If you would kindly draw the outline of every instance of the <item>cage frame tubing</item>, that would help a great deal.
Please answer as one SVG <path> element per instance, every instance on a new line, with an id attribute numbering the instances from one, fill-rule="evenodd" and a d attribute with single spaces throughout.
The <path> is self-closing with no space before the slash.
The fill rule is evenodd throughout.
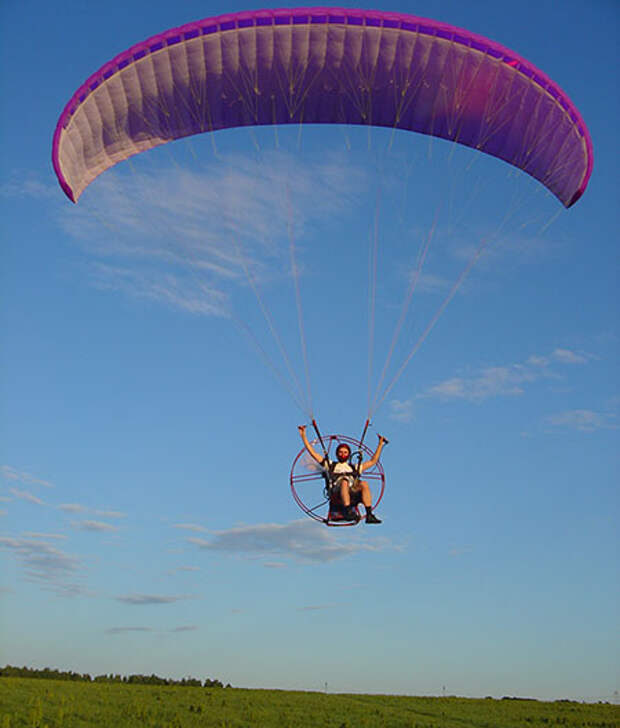
<path id="1" fill-rule="evenodd" d="M 302 511 L 312 519 L 329 527 L 344 527 L 357 525 L 360 521 L 348 522 L 330 521 L 328 517 L 329 513 L 329 498 L 320 504 L 315 505 L 311 508 L 307 506 L 295 488 L 296 483 L 309 484 L 315 481 L 319 485 L 324 483 L 324 477 L 320 472 L 295 474 L 295 467 L 306 450 L 304 446 L 297 454 L 291 467 L 290 476 L 290 486 L 293 498 Z M 379 461 L 374 467 L 375 472 L 368 472 L 364 474 L 365 478 L 376 482 L 379 487 L 374 501 L 373 508 L 377 507 L 383 498 L 385 490 L 385 473 L 382 465 Z M 337 434 L 331 434 L 327 436 L 330 448 L 334 442 L 345 442 L 350 445 L 354 445 L 361 449 L 367 456 L 373 456 L 368 446 L 351 437 Z M 318 514 L 314 511 L 326 505 L 328 506 L 328 513 L 325 517 Z M 328 454 L 328 448 L 325 448 L 325 441 L 322 439 L 322 444 Z"/>

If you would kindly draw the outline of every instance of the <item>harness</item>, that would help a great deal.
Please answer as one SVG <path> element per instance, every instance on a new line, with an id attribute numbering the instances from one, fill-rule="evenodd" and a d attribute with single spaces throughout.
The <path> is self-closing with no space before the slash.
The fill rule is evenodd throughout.
<path id="1" fill-rule="evenodd" d="M 351 463 L 351 455 L 346 462 L 351 469 L 349 472 L 336 472 L 335 467 L 342 461 L 333 461 L 328 458 L 324 458 L 321 464 L 323 468 L 323 477 L 325 480 L 325 496 L 331 498 L 332 492 L 338 480 L 343 477 L 352 478 L 354 486 L 360 480 L 359 462 L 357 466 Z"/>

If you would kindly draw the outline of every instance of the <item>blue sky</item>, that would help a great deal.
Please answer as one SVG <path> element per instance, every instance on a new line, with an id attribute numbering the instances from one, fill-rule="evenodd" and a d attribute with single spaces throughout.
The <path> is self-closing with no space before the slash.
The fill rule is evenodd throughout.
<path id="1" fill-rule="evenodd" d="M 209 676 L 245 686 L 417 694 L 518 695 L 599 699 L 618 689 L 618 294 L 617 3 L 537 2 L 536 16 L 522 3 L 434 1 L 357 4 L 436 18 L 490 37 L 533 61 L 563 88 L 580 110 L 594 141 L 595 169 L 586 195 L 567 212 L 529 180 L 517 179 L 504 165 L 405 134 L 390 142 L 380 130 L 304 130 L 246 133 L 180 143 L 102 176 L 73 207 L 57 185 L 50 162 L 52 132 L 63 106 L 80 83 L 114 55 L 152 34 L 199 18 L 257 6 L 219 2 L 67 4 L 9 0 L 0 8 L 2 105 L 0 195 L 3 248 L 1 282 L 0 662 L 86 671 Z M 305 387 L 289 248 L 294 238 L 315 416 L 325 431 L 358 436 L 368 410 L 368 251 L 377 240 L 376 330 L 372 350 L 376 386 L 421 243 L 434 229 L 427 260 L 394 356 L 392 376 L 411 350 L 482 238 L 493 240 L 375 414 L 369 444 L 380 431 L 391 439 L 383 458 L 388 481 L 378 528 L 327 529 L 303 517 L 289 494 L 289 467 L 300 446 L 296 426 L 307 420 L 243 331 L 247 326 L 279 369 L 284 364 L 236 256 L 224 255 L 238 239 L 301 383 Z"/>

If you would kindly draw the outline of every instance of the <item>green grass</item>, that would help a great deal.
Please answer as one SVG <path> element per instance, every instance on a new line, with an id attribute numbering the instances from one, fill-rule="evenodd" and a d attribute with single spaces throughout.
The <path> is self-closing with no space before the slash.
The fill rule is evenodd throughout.
<path id="1" fill-rule="evenodd" d="M 390 696 L 344 695 L 265 690 L 169 687 L 61 681 L 19 678 L 0 678 L 0 728 L 78 728 L 94 726 L 104 728 L 253 728 L 293 728 L 309 726 L 336 728 L 551 728 L 558 726 L 569 728 L 620 728 L 620 707 L 613 705 L 564 702 L 547 703 L 535 701 L 447 698 L 421 698 Z"/>

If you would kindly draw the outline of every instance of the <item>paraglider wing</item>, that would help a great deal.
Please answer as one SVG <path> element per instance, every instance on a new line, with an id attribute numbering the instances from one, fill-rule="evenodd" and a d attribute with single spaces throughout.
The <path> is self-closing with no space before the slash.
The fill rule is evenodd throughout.
<path id="1" fill-rule="evenodd" d="M 68 103 L 59 120 L 53 140 L 53 162 L 61 187 L 74 202 L 93 179 L 116 163 L 155 146 L 193 134 L 249 125 L 316 123 L 366 124 L 418 132 L 452 140 L 505 160 L 538 179 L 568 208 L 583 194 L 592 170 L 592 146 L 588 131 L 576 108 L 556 84 L 522 57 L 496 43 L 453 26 L 403 14 L 335 8 L 304 8 L 236 13 L 191 23 L 150 38 L 114 58 L 86 81 Z"/>

